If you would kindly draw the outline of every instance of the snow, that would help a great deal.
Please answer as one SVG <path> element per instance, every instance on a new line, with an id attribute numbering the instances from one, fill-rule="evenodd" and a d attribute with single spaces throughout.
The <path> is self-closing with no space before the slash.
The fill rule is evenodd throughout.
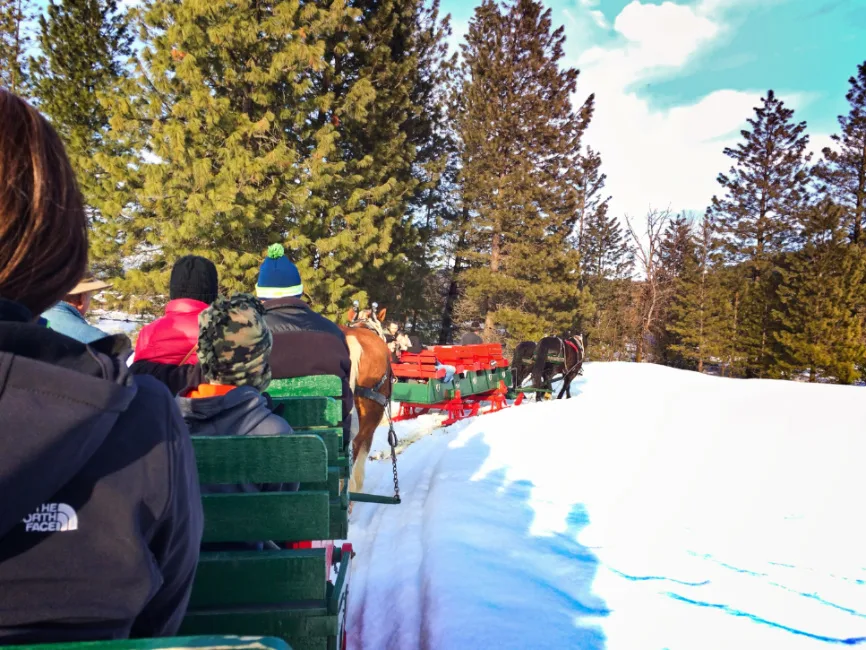
<path id="1" fill-rule="evenodd" d="M 89 320 L 94 326 L 108 334 L 125 334 L 131 337 L 138 330 L 149 321 L 143 318 L 134 316 L 122 311 L 109 311 L 97 309 L 92 309 L 88 314 Z"/>
<path id="2" fill-rule="evenodd" d="M 756 648 L 806 649 L 837 645 L 866 645 L 866 525 L 863 514 L 866 447 L 866 388 L 719 378 L 647 364 L 591 362 L 572 386 L 572 400 L 523 405 L 438 429 L 438 414 L 397 424 L 400 437 L 414 440 L 397 456 L 403 504 L 397 506 L 357 503 L 350 520 L 350 538 L 356 551 L 349 593 L 349 647 L 354 649 L 575 648 L 702 650 Z M 391 495 L 393 488 L 388 456 L 368 463 L 365 491 Z M 382 455 L 387 427 L 379 427 L 373 451 Z"/>

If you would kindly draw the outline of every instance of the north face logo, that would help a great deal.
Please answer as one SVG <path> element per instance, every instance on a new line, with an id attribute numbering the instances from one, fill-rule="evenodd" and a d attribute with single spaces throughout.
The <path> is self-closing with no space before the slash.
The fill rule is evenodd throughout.
<path id="1" fill-rule="evenodd" d="M 38 509 L 23 520 L 26 532 L 52 532 L 73 531 L 78 529 L 78 521 L 76 511 L 69 505 L 62 503 L 44 503 Z"/>

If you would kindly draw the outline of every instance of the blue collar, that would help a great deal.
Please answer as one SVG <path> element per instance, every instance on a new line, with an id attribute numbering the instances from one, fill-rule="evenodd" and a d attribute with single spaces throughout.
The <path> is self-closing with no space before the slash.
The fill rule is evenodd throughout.
<path id="1" fill-rule="evenodd" d="M 58 310 L 69 316 L 71 316 L 84 323 L 88 322 L 74 306 L 64 301 L 60 301 L 49 310 Z"/>

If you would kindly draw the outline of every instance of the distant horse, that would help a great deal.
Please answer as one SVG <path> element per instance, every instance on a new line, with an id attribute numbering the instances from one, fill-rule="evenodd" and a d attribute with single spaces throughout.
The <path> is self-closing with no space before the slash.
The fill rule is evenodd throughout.
<path id="1" fill-rule="evenodd" d="M 564 393 L 570 399 L 570 385 L 574 378 L 581 372 L 584 355 L 584 346 L 582 336 L 578 335 L 562 338 L 554 336 L 545 337 L 539 341 L 535 353 L 535 361 L 532 372 L 533 387 L 538 389 L 545 388 L 552 390 L 552 382 L 554 375 L 562 374 L 563 385 L 556 399 L 561 399 Z M 536 402 L 540 394 L 536 393 Z"/>
<path id="2" fill-rule="evenodd" d="M 349 326 L 339 326 L 346 336 L 349 348 L 354 380 L 354 399 L 358 420 L 358 431 L 352 441 L 352 472 L 349 484 L 349 492 L 360 492 L 363 487 L 366 461 L 371 448 L 375 430 L 382 420 L 386 406 L 390 400 L 391 390 L 390 352 L 385 342 L 384 331 L 381 324 L 385 317 L 386 309 L 382 309 L 377 314 L 371 310 L 359 311 L 356 305 L 346 313 Z"/>
<path id="3" fill-rule="evenodd" d="M 537 345 L 535 341 L 523 341 L 516 346 L 512 359 L 511 367 L 513 375 L 513 385 L 514 389 L 520 388 L 527 377 L 531 375 L 532 363 L 527 363 L 527 361 L 532 362 Z"/>

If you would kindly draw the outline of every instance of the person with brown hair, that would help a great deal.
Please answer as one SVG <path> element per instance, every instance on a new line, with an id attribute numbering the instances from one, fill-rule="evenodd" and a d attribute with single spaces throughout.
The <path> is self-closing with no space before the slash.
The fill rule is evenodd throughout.
<path id="1" fill-rule="evenodd" d="M 59 137 L 43 116 L 21 99 L 0 88 L 0 495 L 0 645 L 175 635 L 186 610 L 199 553 L 203 522 L 197 471 L 188 431 L 166 387 L 151 377 L 134 378 L 117 354 L 128 347 L 126 336 L 108 336 L 87 345 L 46 327 L 39 315 L 70 293 L 84 274 L 88 258 L 87 220 L 76 182 Z"/>

